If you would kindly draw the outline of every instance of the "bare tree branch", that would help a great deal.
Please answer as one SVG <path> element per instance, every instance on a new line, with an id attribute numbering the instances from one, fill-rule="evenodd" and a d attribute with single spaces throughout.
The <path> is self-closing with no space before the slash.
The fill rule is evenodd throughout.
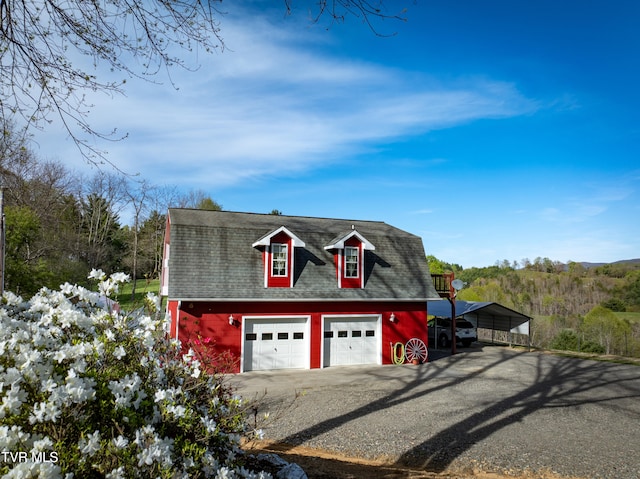
<path id="1" fill-rule="evenodd" d="M 88 91 L 101 91 L 110 94 L 122 93 L 126 80 L 106 81 L 98 79 L 94 72 L 97 66 L 106 64 L 111 71 L 149 80 L 163 68 L 178 66 L 189 68 L 188 64 L 175 52 L 190 52 L 197 48 L 209 51 L 224 47 L 217 20 L 222 13 L 216 7 L 221 0 L 111 0 L 107 1 L 67 0 L 0 0 L 0 111 L 4 122 L 20 116 L 29 128 L 43 128 L 51 119 L 52 114 L 57 115 L 75 143 L 85 156 L 93 162 L 105 160 L 103 152 L 96 149 L 89 140 L 97 138 L 117 141 L 125 137 L 116 135 L 116 130 L 101 133 L 92 128 L 87 118 L 91 105 L 87 104 L 84 93 Z M 72 64 L 72 58 L 78 58 L 78 64 L 83 56 L 91 58 L 93 69 Z"/>
<path id="2" fill-rule="evenodd" d="M 86 92 L 103 92 L 110 95 L 122 94 L 127 78 L 141 78 L 152 82 L 159 72 L 177 66 L 192 70 L 185 59 L 196 50 L 211 52 L 225 47 L 218 20 L 225 14 L 219 8 L 223 0 L 0 0 L 0 119 L 6 123 L 21 118 L 26 130 L 43 129 L 56 115 L 83 155 L 94 164 L 107 162 L 104 153 L 94 146 L 96 139 L 118 141 L 128 136 L 119 134 L 116 129 L 106 132 L 97 131 L 89 124 L 88 115 L 92 107 L 84 96 Z M 348 16 L 359 18 L 377 35 L 382 35 L 376 27 L 378 20 L 403 20 L 404 10 L 397 14 L 388 12 L 380 0 L 314 0 L 311 9 L 311 21 L 317 23 L 325 16 L 332 22 L 344 22 Z M 123 74 L 124 78 L 117 80 L 99 79 L 95 72 L 106 65 L 114 74 Z M 291 14 L 297 0 L 283 0 L 287 13 Z"/>
<path id="3" fill-rule="evenodd" d="M 393 36 L 397 32 L 387 33 L 383 33 L 376 24 L 380 21 L 390 20 L 397 21 L 406 21 L 405 15 L 408 9 L 402 8 L 398 13 L 393 13 L 388 10 L 383 0 L 370 1 L 368 0 L 315 0 L 314 7 L 309 9 L 310 18 L 313 23 L 320 23 L 323 18 L 330 18 L 330 25 L 336 23 L 345 23 L 348 17 L 354 17 L 360 19 L 376 36 Z M 286 10 L 288 15 L 292 15 L 295 8 L 296 0 L 284 0 Z M 392 2 L 395 6 L 398 3 Z"/>

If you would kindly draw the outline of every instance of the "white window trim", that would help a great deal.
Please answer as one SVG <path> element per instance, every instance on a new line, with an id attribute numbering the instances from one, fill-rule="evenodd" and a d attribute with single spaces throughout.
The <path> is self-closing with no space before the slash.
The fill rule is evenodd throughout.
<path id="1" fill-rule="evenodd" d="M 270 247 L 271 252 L 270 257 L 270 265 L 269 263 L 271 277 L 278 278 L 283 278 L 287 277 L 291 274 L 289 267 L 289 245 L 285 243 L 273 243 Z M 274 246 L 278 246 L 283 248 L 284 252 L 284 268 L 285 274 L 274 274 L 275 257 L 274 252 Z"/>
<path id="2" fill-rule="evenodd" d="M 345 246 L 344 251 L 344 264 L 345 268 L 344 269 L 345 279 L 357 279 L 361 277 L 361 261 L 360 248 L 356 246 Z M 356 276 L 348 276 L 347 260 L 349 257 L 346 252 L 350 250 L 355 250 L 356 254 L 355 253 L 356 263 Z"/>

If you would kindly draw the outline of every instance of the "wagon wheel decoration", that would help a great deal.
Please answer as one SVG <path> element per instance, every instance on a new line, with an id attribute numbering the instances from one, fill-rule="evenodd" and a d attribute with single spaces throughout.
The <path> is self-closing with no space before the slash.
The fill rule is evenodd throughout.
<path id="1" fill-rule="evenodd" d="M 428 352 L 427 347 L 423 341 L 417 338 L 412 338 L 406 343 L 405 348 L 405 356 L 407 361 L 411 362 L 415 359 L 418 359 L 422 363 L 426 362 L 428 357 Z"/>

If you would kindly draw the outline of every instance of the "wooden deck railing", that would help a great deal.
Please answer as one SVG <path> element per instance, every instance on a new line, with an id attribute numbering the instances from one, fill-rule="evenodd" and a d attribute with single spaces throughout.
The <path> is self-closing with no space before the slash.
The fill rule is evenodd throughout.
<path id="1" fill-rule="evenodd" d="M 455 291 L 451 283 L 455 278 L 453 273 L 445 273 L 441 274 L 431 274 L 434 286 L 438 294 L 443 298 L 453 298 Z"/>

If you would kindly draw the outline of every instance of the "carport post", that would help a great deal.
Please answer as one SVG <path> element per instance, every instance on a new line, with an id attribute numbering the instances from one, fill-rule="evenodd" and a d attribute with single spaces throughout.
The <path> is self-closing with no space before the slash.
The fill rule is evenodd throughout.
<path id="1" fill-rule="evenodd" d="M 451 305 L 451 354 L 454 355 L 456 354 L 456 316 L 455 297 L 446 298 L 450 301 Z"/>
<path id="2" fill-rule="evenodd" d="M 512 348 L 513 346 L 513 334 L 511 331 L 511 316 L 509 316 L 509 347 Z"/>
<path id="3" fill-rule="evenodd" d="M 494 344 L 495 340 L 495 316 L 492 315 L 492 344 Z"/>

